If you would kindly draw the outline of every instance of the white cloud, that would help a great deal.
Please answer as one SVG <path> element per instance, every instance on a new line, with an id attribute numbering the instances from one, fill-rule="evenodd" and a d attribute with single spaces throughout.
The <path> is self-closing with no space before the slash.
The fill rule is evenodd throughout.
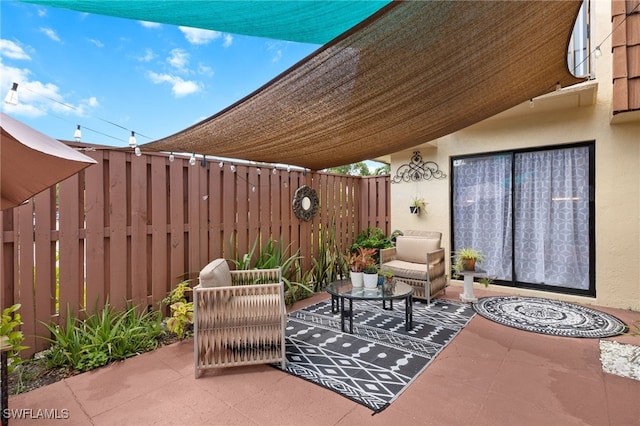
<path id="1" fill-rule="evenodd" d="M 143 62 L 149 62 L 153 60 L 156 56 L 152 50 L 151 49 L 147 49 L 146 48 L 145 53 L 143 56 L 139 56 L 137 57 L 138 61 Z"/>
<path id="2" fill-rule="evenodd" d="M 17 115 L 29 117 L 37 117 L 46 115 L 50 112 L 67 115 L 84 116 L 88 108 L 97 105 L 97 99 L 91 98 L 82 102 L 81 105 L 75 105 L 69 101 L 62 95 L 58 86 L 52 83 L 47 83 L 39 81 L 31 81 L 31 70 L 24 68 L 19 68 L 8 66 L 0 62 L 0 87 L 11 87 L 12 82 L 18 82 L 18 105 L 10 105 L 2 102 L 2 108 L 12 112 Z"/>
<path id="3" fill-rule="evenodd" d="M 92 107 L 96 107 L 99 105 L 98 101 L 96 97 L 91 97 L 86 100 L 85 101 L 88 106 Z"/>
<path id="4" fill-rule="evenodd" d="M 169 83 L 172 87 L 172 91 L 175 97 L 183 97 L 200 91 L 201 89 L 198 83 L 190 80 L 184 80 L 180 77 L 167 74 L 160 74 L 153 72 L 148 72 L 146 77 L 155 84 Z"/>
<path id="5" fill-rule="evenodd" d="M 100 48 L 104 47 L 104 45 L 101 41 L 94 39 L 88 38 L 87 41 L 88 41 L 96 46 Z"/>
<path id="6" fill-rule="evenodd" d="M 200 74 L 212 77 L 214 74 L 214 73 L 213 69 L 209 66 L 203 64 L 199 64 L 198 70 L 199 74 Z"/>
<path id="7" fill-rule="evenodd" d="M 40 9 L 37 9 L 37 13 L 39 17 L 44 17 L 48 14 L 47 13 L 45 9 L 38 8 Z"/>
<path id="8" fill-rule="evenodd" d="M 22 60 L 31 60 L 30 56 L 18 45 L 14 42 L 6 39 L 0 39 L 0 55 L 11 59 Z"/>
<path id="9" fill-rule="evenodd" d="M 143 27 L 148 28 L 158 28 L 162 25 L 160 23 L 145 21 L 139 21 L 139 22 Z"/>
<path id="10" fill-rule="evenodd" d="M 283 54 L 282 49 L 282 43 L 276 42 L 268 42 L 267 45 L 267 49 L 270 53 L 271 51 L 272 58 L 272 62 L 277 62 L 281 59 Z"/>
<path id="11" fill-rule="evenodd" d="M 58 42 L 62 41 L 61 40 L 53 29 L 43 27 L 39 29 L 43 33 L 52 40 Z"/>
<path id="12" fill-rule="evenodd" d="M 207 44 L 214 40 L 218 39 L 222 36 L 221 32 L 209 30 L 201 29 L 179 26 L 180 31 L 182 31 L 187 41 L 192 44 Z"/>
<path id="13" fill-rule="evenodd" d="M 182 49 L 177 48 L 170 51 L 171 55 L 167 58 L 167 62 L 172 66 L 177 69 L 181 71 L 186 71 L 186 65 L 188 64 L 190 56 L 186 51 Z"/>
<path id="14" fill-rule="evenodd" d="M 225 34 L 224 36 L 223 47 L 230 47 L 233 41 L 233 37 L 229 34 Z"/>

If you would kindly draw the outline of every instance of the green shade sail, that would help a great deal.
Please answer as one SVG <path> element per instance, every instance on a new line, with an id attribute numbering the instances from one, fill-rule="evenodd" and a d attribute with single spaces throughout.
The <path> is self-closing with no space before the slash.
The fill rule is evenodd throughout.
<path id="1" fill-rule="evenodd" d="M 390 2 L 386 0 L 358 1 L 335 0 L 331 1 L 305 0 L 288 0 L 282 1 L 260 0 L 226 0 L 216 1 L 194 0 L 134 1 L 128 0 L 21 0 L 27 3 L 56 7 L 103 15 L 169 24 L 275 39 L 316 44 L 324 44 L 364 20 Z"/>

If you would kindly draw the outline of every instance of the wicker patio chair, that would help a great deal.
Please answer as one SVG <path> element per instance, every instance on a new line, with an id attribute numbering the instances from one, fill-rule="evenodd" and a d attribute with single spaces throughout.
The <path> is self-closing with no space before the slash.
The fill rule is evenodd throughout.
<path id="1" fill-rule="evenodd" d="M 204 369 L 281 362 L 281 368 L 285 369 L 285 337 L 286 315 L 283 285 L 280 268 L 230 271 L 225 259 L 216 259 L 210 263 L 200 272 L 199 283 L 194 289 L 194 345 L 195 375 L 197 379 Z"/>

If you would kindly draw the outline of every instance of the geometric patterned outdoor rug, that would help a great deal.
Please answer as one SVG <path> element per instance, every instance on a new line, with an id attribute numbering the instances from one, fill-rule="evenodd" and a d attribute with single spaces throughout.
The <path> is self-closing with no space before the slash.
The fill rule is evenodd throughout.
<path id="1" fill-rule="evenodd" d="M 501 297 L 489 297 L 481 298 L 472 305 L 478 314 L 488 319 L 504 325 L 528 331 L 556 336 L 598 338 L 609 337 L 625 333 L 628 329 L 625 323 L 612 315 L 587 307 L 571 303 L 540 298 L 515 296 L 505 296 Z"/>
<path id="2" fill-rule="evenodd" d="M 377 412 L 384 410 L 430 363 L 470 320 L 475 314 L 470 305 L 435 298 L 429 306 L 421 302 L 413 302 L 413 330 L 405 331 L 404 315 L 405 301 L 396 301 L 393 311 L 382 310 L 380 302 L 354 301 L 353 334 L 342 332 L 339 313 L 331 313 L 331 299 L 289 313 L 286 331 L 286 369 L 289 373 L 334 391 Z"/>

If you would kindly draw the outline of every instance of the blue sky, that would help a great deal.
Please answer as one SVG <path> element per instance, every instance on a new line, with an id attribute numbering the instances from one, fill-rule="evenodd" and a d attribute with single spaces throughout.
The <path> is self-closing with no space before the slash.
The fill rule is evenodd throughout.
<path id="1" fill-rule="evenodd" d="M 129 130 L 134 130 L 139 144 L 171 135 L 219 111 L 252 92 L 318 48 L 314 45 L 267 39 L 89 14 L 4 0 L 0 0 L 0 93 L 3 99 L 14 81 L 18 83 L 19 104 L 14 106 L 1 102 L 3 112 L 56 139 L 71 140 L 78 123 L 82 128 L 82 141 L 92 143 L 124 147 L 128 145 Z"/>

